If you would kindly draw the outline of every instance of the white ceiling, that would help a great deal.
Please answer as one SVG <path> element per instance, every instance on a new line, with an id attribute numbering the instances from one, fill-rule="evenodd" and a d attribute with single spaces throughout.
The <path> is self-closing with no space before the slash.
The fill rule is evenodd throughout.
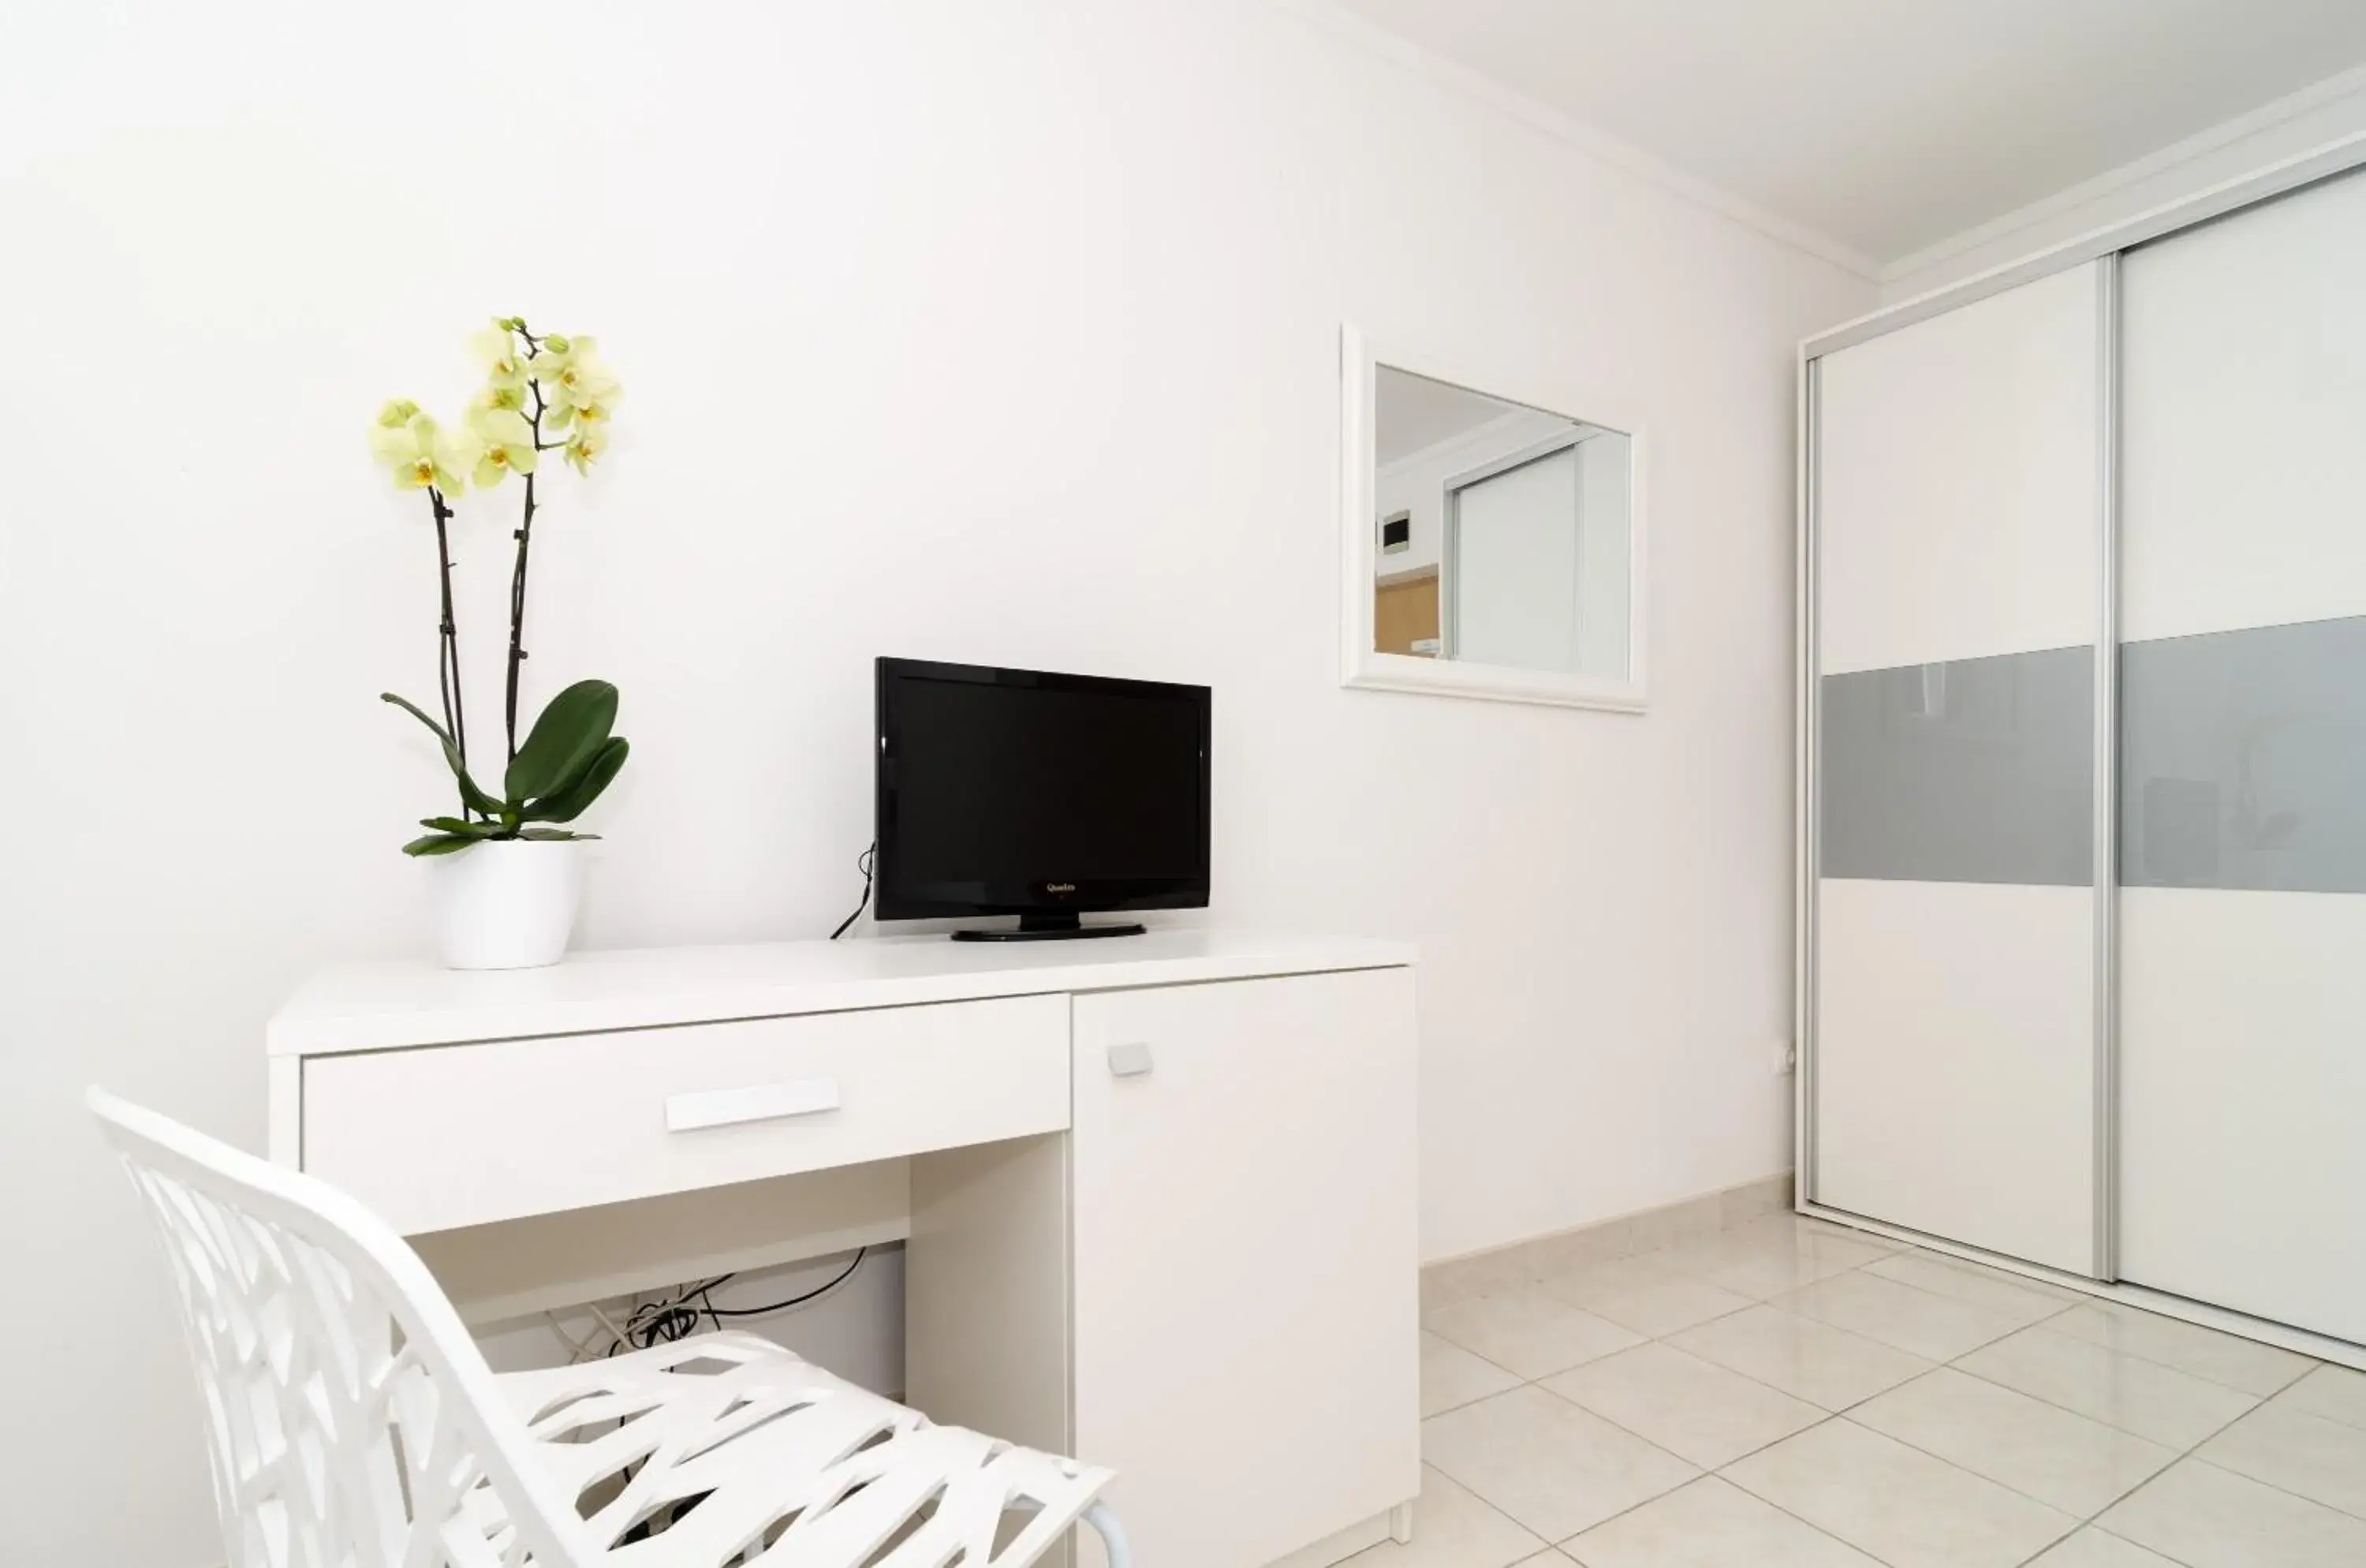
<path id="1" fill-rule="evenodd" d="M 1890 263 L 2366 62 L 2366 0 L 1340 0 L 1369 21 L 1878 264 Z"/>

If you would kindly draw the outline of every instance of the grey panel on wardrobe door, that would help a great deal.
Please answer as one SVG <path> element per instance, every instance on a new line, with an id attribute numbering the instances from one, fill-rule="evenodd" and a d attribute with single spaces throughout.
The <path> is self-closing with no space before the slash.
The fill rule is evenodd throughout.
<path id="1" fill-rule="evenodd" d="M 2120 709 L 2122 739 L 2121 880 L 2128 886 L 2366 893 L 2366 618 L 2350 617 L 2127 644 L 2122 649 Z"/>
<path id="2" fill-rule="evenodd" d="M 2094 681 L 2091 647 L 1824 676 L 1820 723 L 1821 874 L 1825 877 L 2091 886 L 2093 876 Z"/>

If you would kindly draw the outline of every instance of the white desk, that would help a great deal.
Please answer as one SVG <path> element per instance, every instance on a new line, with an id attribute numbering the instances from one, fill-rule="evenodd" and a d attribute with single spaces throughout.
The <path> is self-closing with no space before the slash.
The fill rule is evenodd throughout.
<path id="1" fill-rule="evenodd" d="M 907 1239 L 907 1398 L 932 1416 L 1119 1468 L 1112 1497 L 1150 1568 L 1254 1568 L 1277 1560 L 1329 1562 L 1409 1524 L 1419 1473 L 1413 954 L 1392 944 L 1183 931 L 1089 942 L 958 944 L 936 938 L 581 953 L 549 970 L 468 974 L 402 963 L 332 970 L 301 988 L 268 1027 L 271 1154 L 352 1190 L 406 1234 L 472 1323 L 895 1239 Z"/>

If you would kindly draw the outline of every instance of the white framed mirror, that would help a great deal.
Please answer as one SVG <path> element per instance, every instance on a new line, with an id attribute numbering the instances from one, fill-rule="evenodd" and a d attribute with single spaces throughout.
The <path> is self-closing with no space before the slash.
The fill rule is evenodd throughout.
<path id="1" fill-rule="evenodd" d="M 1342 679 L 1345 685 L 1638 712 L 1645 709 L 1644 432 L 1604 408 L 1557 408 L 1558 395 L 1472 383 L 1484 379 L 1373 346 L 1352 324 L 1342 331 Z"/>

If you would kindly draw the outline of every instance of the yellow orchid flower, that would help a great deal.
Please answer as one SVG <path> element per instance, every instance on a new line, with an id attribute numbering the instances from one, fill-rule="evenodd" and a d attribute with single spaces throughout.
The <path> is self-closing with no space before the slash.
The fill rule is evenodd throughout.
<path id="1" fill-rule="evenodd" d="M 497 323 L 471 335 L 471 347 L 486 368 L 490 387 L 498 389 L 522 389 L 527 379 L 526 360 L 518 351 L 510 332 Z"/>
<path id="2" fill-rule="evenodd" d="M 398 489 L 435 489 L 448 497 L 461 494 L 466 487 L 465 474 L 478 463 L 479 446 L 471 436 L 445 431 L 430 415 L 414 411 L 400 428 L 380 425 L 373 434 L 373 450 L 378 460 L 389 465 Z"/>
<path id="3" fill-rule="evenodd" d="M 562 402 L 546 405 L 543 414 L 543 425 L 546 431 L 554 434 L 564 432 L 571 425 L 604 423 L 612 417 L 612 410 L 601 402 L 592 401 L 575 407 Z"/>
<path id="4" fill-rule="evenodd" d="M 479 490 L 490 490 L 510 473 L 530 474 L 535 471 L 537 457 L 532 427 L 524 415 L 509 408 L 492 405 L 480 400 L 468 412 L 468 427 L 478 450 L 472 476 Z"/>
<path id="5" fill-rule="evenodd" d="M 608 443 L 607 434 L 602 423 L 595 422 L 580 423 L 565 445 L 562 456 L 580 473 L 588 473 L 589 468 L 606 453 Z"/>
<path id="6" fill-rule="evenodd" d="M 390 466 L 413 450 L 405 429 L 409 421 L 420 412 L 416 404 L 407 400 L 391 400 L 382 407 L 370 432 L 370 446 L 375 461 Z"/>
<path id="7" fill-rule="evenodd" d="M 546 339 L 544 352 L 529 362 L 531 375 L 540 385 L 546 403 L 553 409 L 565 411 L 555 428 L 562 428 L 570 418 L 580 415 L 585 409 L 598 409 L 603 416 L 622 398 L 622 384 L 597 355 L 595 339 L 586 334 L 569 338 Z"/>
<path id="8" fill-rule="evenodd" d="M 576 351 L 578 340 L 561 334 L 548 333 L 540 338 L 538 353 L 527 360 L 527 373 L 530 378 L 539 381 L 553 378 L 569 364 Z"/>

